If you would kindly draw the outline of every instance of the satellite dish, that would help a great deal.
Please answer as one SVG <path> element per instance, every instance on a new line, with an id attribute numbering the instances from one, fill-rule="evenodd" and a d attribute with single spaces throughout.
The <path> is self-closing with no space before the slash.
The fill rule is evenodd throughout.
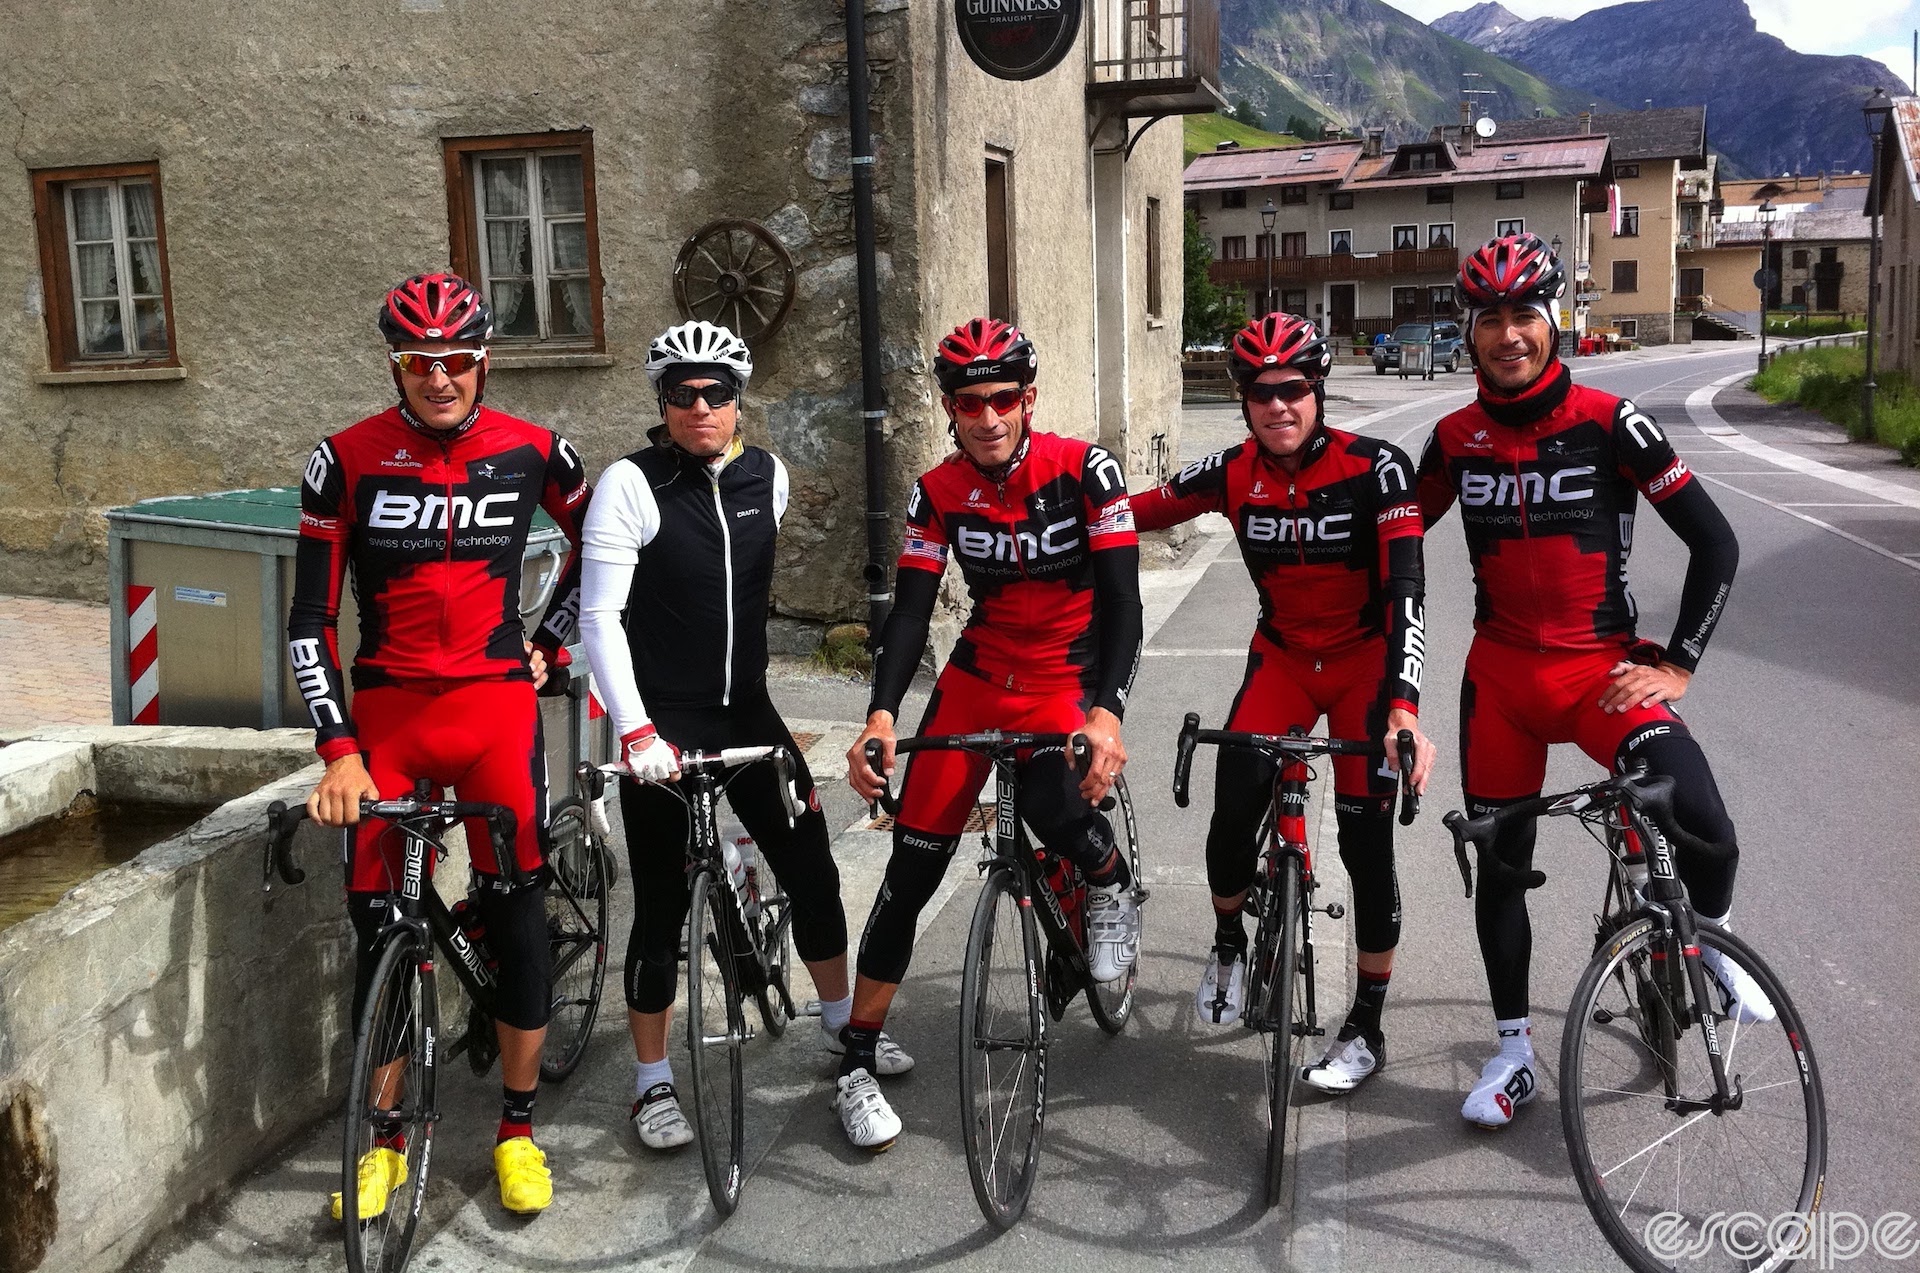
<path id="1" fill-rule="evenodd" d="M 1482 139 L 1488 139 L 1494 136 L 1497 130 L 1495 122 L 1489 117 L 1483 116 L 1475 122 L 1474 129 L 1477 136 Z"/>

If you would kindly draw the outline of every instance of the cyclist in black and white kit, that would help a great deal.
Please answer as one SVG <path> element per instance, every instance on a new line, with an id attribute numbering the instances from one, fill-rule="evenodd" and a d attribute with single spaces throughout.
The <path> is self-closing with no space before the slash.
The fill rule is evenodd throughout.
<path id="1" fill-rule="evenodd" d="M 599 692 L 621 737 L 621 756 L 634 778 L 621 783 L 621 805 L 636 902 L 623 979 L 637 1059 L 633 1122 L 644 1145 L 673 1149 L 693 1139 L 673 1086 L 666 1042 L 689 892 L 685 867 L 690 828 L 684 803 L 655 784 L 676 776 L 679 750 L 784 745 L 797 759 L 796 787 L 808 808 L 790 829 L 772 766 L 753 766 L 728 785 L 728 799 L 792 903 L 794 943 L 821 1000 L 824 1046 L 837 1053 L 851 1007 L 847 978 L 847 930 L 825 817 L 800 749 L 768 695 L 766 637 L 777 529 L 789 501 L 786 470 L 778 458 L 738 437 L 738 401 L 753 371 L 749 348 L 725 327 L 696 320 L 670 329 L 651 343 L 645 368 L 659 395 L 662 423 L 647 434 L 651 443 L 606 469 L 584 529 L 581 628 Z M 887 1039 L 876 1061 L 881 1075 L 911 1069 L 912 1059 Z"/>

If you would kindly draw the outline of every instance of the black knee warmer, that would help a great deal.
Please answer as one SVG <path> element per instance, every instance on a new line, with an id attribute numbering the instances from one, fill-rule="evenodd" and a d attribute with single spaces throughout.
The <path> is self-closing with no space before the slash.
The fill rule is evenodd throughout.
<path id="1" fill-rule="evenodd" d="M 1337 798 L 1335 803 L 1340 857 L 1350 879 L 1354 902 L 1354 926 L 1356 949 L 1361 952 L 1382 953 L 1398 946 L 1403 912 L 1394 864 L 1391 802 L 1370 798 Z"/>
<path id="2" fill-rule="evenodd" d="M 864 931 L 857 962 L 859 976 L 894 985 L 903 982 L 911 957 L 918 917 L 936 891 L 961 838 L 934 836 L 895 825 L 892 855 Z"/>
<path id="3" fill-rule="evenodd" d="M 1480 870 L 1475 881 L 1475 911 L 1476 927 L 1496 1019 L 1509 1019 L 1527 1015 L 1531 944 L 1531 931 L 1524 883 Z M 1537 833 L 1536 819 L 1504 826 L 1493 849 L 1502 862 L 1517 871 L 1530 871 Z M 1468 816 L 1476 817 L 1516 801 L 1486 801 L 1467 795 Z"/>
<path id="4" fill-rule="evenodd" d="M 520 1030 L 537 1030 L 547 1026 L 551 1007 L 551 950 L 546 919 L 544 890 L 536 883 L 529 883 L 509 892 L 499 887 L 497 877 L 482 876 L 482 886 L 474 900 L 486 929 L 485 943 L 497 966 L 497 1022 Z"/>
<path id="5" fill-rule="evenodd" d="M 1652 773 L 1674 778 L 1673 810 L 1680 831 L 1725 852 L 1707 855 L 1676 844 L 1676 868 L 1696 910 L 1706 916 L 1723 916 L 1729 911 L 1738 862 L 1737 835 L 1701 747 L 1683 727 L 1650 726 L 1637 731 L 1621 744 L 1615 766 L 1622 772 L 1633 759 L 1645 759 Z"/>

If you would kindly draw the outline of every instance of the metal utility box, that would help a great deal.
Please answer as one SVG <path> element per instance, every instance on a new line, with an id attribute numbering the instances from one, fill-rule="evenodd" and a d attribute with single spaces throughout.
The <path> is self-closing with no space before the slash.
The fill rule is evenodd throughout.
<path id="1" fill-rule="evenodd" d="M 1401 341 L 1399 345 L 1399 374 L 1402 379 L 1413 377 L 1432 379 L 1434 374 L 1433 347 L 1431 341 Z"/>
<path id="2" fill-rule="evenodd" d="M 288 671 L 285 634 L 292 593 L 300 510 L 299 490 L 278 487 L 189 497 L 163 497 L 108 511 L 110 623 L 114 722 L 273 728 L 308 725 L 311 720 Z M 538 621 L 570 549 L 560 528 L 540 511 L 529 535 L 521 587 L 521 613 L 528 625 Z M 358 645 L 357 611 L 350 586 L 343 592 L 338 639 L 344 662 Z M 157 713 L 139 710 L 152 701 L 157 690 Z M 130 605 L 131 590 L 139 590 L 140 600 Z"/>

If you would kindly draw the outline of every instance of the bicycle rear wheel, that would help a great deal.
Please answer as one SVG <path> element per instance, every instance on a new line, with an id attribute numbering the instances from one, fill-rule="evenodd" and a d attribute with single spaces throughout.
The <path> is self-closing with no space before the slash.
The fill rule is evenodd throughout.
<path id="1" fill-rule="evenodd" d="M 1104 1032 L 1114 1036 L 1123 1030 L 1131 1014 L 1139 964 L 1137 959 L 1123 977 L 1111 982 L 1089 982 L 1086 998 L 1095 1021 Z M 1115 779 L 1113 788 L 1116 804 L 1111 820 L 1120 850 L 1126 858 L 1136 894 L 1144 892 L 1138 832 L 1132 803 L 1123 774 Z M 1142 950 L 1144 946 L 1144 927 L 1142 927 Z"/>
<path id="2" fill-rule="evenodd" d="M 1041 994 L 1041 942 L 1031 908 L 1023 903 L 1020 881 L 1004 866 L 989 871 L 975 909 L 965 953 L 959 1035 L 962 1129 L 973 1192 L 984 1216 L 998 1230 L 1008 1229 L 1023 1213 L 1035 1180 L 1044 1106 L 1047 1039 Z"/>
<path id="3" fill-rule="evenodd" d="M 427 1183 L 433 1122 L 437 1012 L 436 990 L 430 952 L 404 929 L 381 953 L 356 1035 L 348 1090 L 341 1180 L 343 1232 L 349 1273 L 398 1273 L 408 1264 Z M 389 1184 L 384 1206 L 377 1212 L 361 1215 L 358 1179 L 363 1157 Z M 399 1158 L 368 1158 L 389 1151 Z"/>
<path id="4" fill-rule="evenodd" d="M 1286 1138 L 1290 1119 L 1293 1082 L 1302 1065 L 1307 1026 L 1305 1020 L 1305 969 L 1301 885 L 1297 858 L 1283 857 L 1277 878 L 1266 893 L 1267 909 L 1261 919 L 1253 955 L 1253 968 L 1261 984 L 1256 990 L 1257 1017 L 1254 1023 L 1262 1044 L 1266 1083 L 1268 1128 L 1264 1177 L 1264 1203 L 1269 1209 L 1280 1202 L 1285 1181 Z"/>
<path id="5" fill-rule="evenodd" d="M 545 903 L 552 967 L 551 1014 L 542 1053 L 541 1077 L 548 1081 L 565 1080 L 579 1065 L 589 1041 L 605 983 L 610 882 L 607 847 L 592 828 L 584 803 L 573 797 L 557 806 L 549 825 L 550 858 Z"/>
<path id="6" fill-rule="evenodd" d="M 1718 988 L 1707 978 L 1725 1070 L 1740 1104 L 1717 1113 L 1704 1106 L 1716 1092 L 1704 1033 L 1698 1027 L 1689 988 L 1685 1003 L 1673 1005 L 1687 1023 L 1670 1061 L 1642 1036 L 1638 1005 L 1628 1000 L 1644 993 L 1667 999 L 1652 959 L 1664 941 L 1658 922 L 1649 916 L 1629 923 L 1595 956 L 1576 988 L 1561 1051 L 1562 1119 L 1573 1171 L 1590 1210 L 1614 1250 L 1635 1270 L 1769 1271 L 1790 1265 L 1805 1229 L 1774 1218 L 1813 1213 L 1822 1193 L 1826 1150 L 1824 1104 L 1816 1066 L 1799 1018 L 1779 981 L 1755 953 L 1731 935 L 1702 925 L 1698 941 L 1744 968 L 1773 1003 L 1776 1021 L 1743 1024 L 1719 1016 Z M 1758 1218 L 1751 1230 L 1728 1221 L 1744 1215 Z M 1655 971 L 1621 977 L 1639 961 Z"/>
<path id="7" fill-rule="evenodd" d="M 695 874 L 689 914 L 687 1034 L 696 1128 L 711 1200 L 722 1217 L 730 1215 L 738 1203 L 743 1177 L 743 1049 L 749 1037 L 737 975 L 733 894 L 723 883 L 717 885 L 711 869 L 705 867 Z"/>
<path id="8" fill-rule="evenodd" d="M 756 993 L 756 1001 L 761 1018 L 769 1036 L 776 1039 L 785 1033 L 788 1021 L 787 1007 L 791 1002 L 791 971 L 793 955 L 791 935 L 791 904 L 784 895 L 777 894 L 763 901 L 762 915 L 758 922 L 767 971 L 766 982 Z"/>

